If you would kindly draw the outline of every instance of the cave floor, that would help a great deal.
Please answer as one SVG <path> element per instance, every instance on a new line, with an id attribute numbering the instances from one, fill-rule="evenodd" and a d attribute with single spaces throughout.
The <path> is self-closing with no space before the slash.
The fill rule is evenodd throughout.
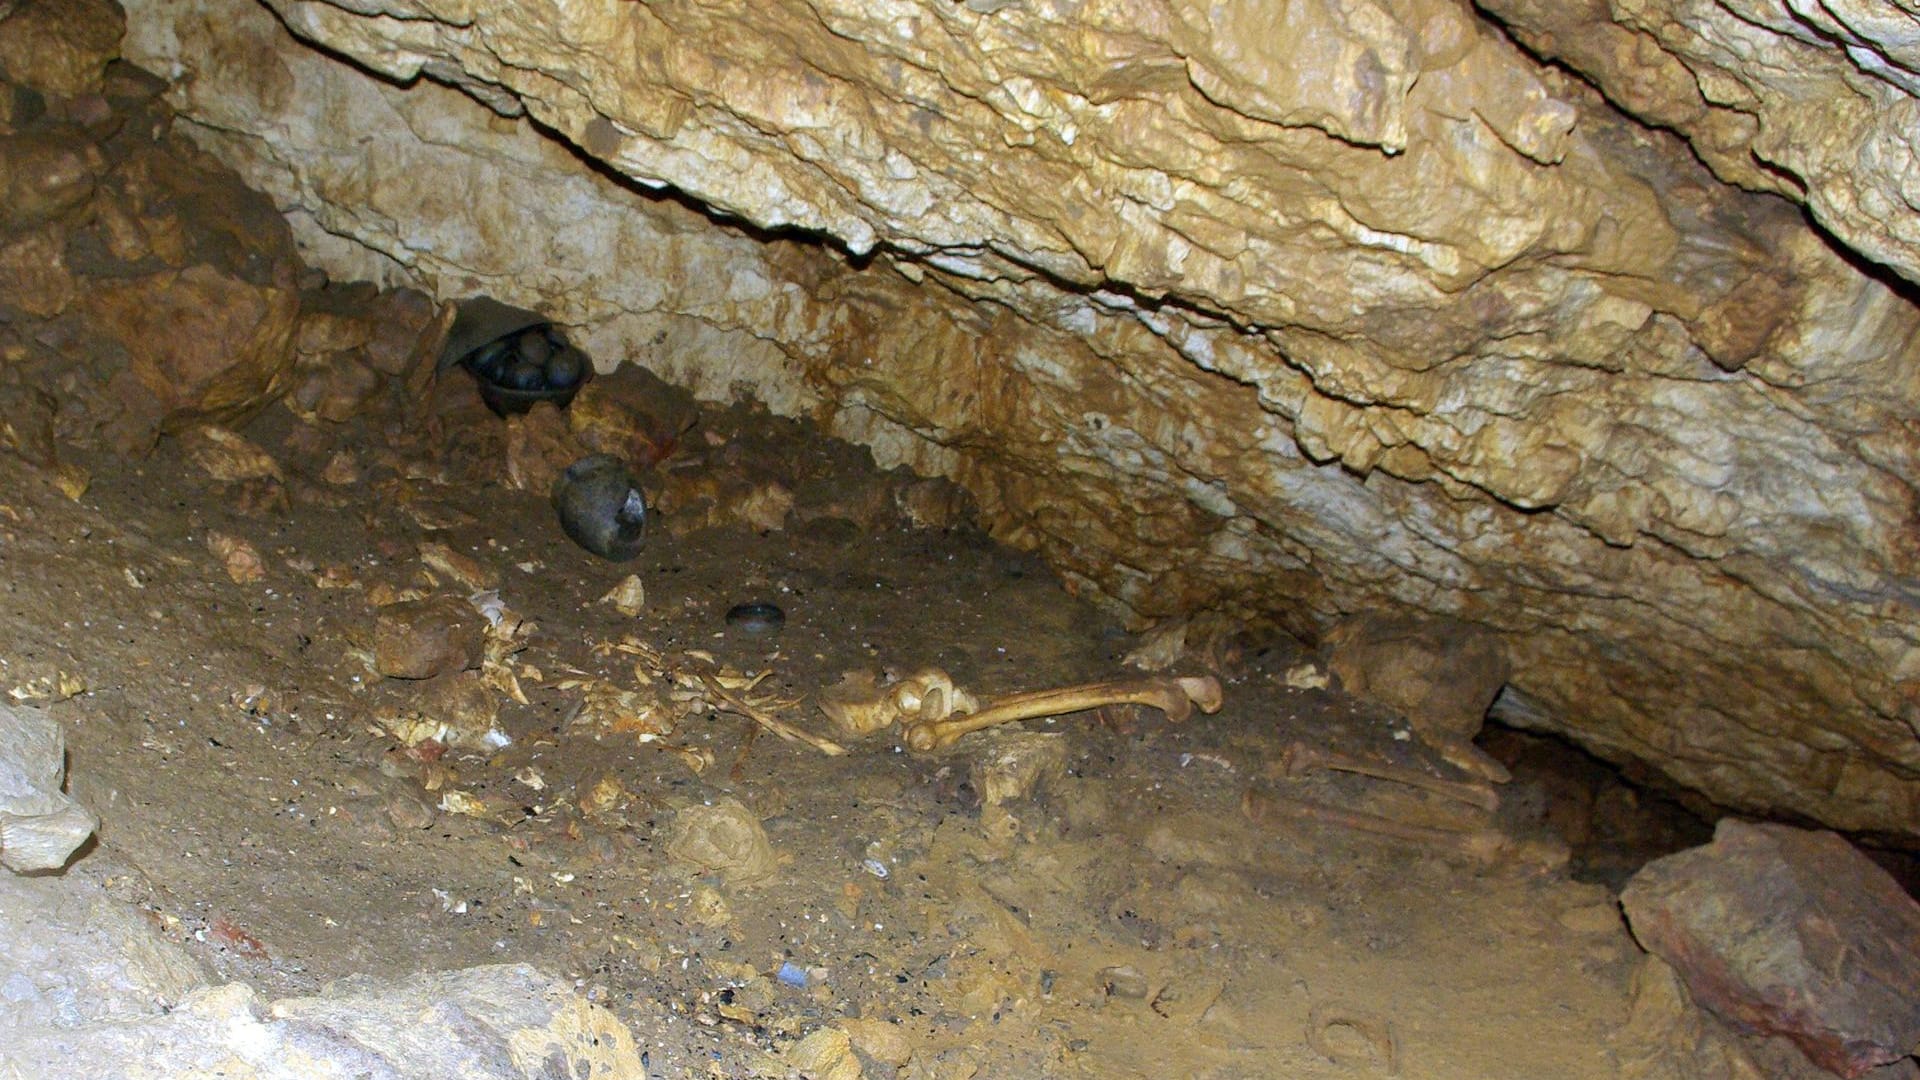
<path id="1" fill-rule="evenodd" d="M 1521 861 L 1481 865 L 1339 830 L 1259 826 L 1239 809 L 1250 784 L 1402 817 L 1445 813 L 1355 777 L 1286 781 L 1277 758 L 1292 739 L 1409 762 L 1430 761 L 1385 718 L 1325 690 L 1288 688 L 1285 650 L 1242 655 L 1225 666 L 1226 707 L 1176 726 L 1152 712 L 1105 726 L 1084 715 L 1024 725 L 1064 747 L 1065 773 L 999 806 L 983 806 L 974 768 L 1022 735 L 972 734 L 944 753 L 915 756 L 879 736 L 836 758 L 766 736 L 742 751 L 750 723 L 727 712 L 691 715 L 661 740 L 579 723 L 582 679 L 634 687 L 636 654 L 770 675 L 753 692 L 804 700 L 848 670 L 940 666 L 981 695 L 1113 676 L 1133 639 L 1026 557 L 965 528 L 915 528 L 887 507 L 911 480 L 880 472 L 862 452 L 745 406 L 707 407 L 662 477 L 720 492 L 778 471 L 795 501 L 785 529 L 757 530 L 723 512 L 664 514 L 637 561 L 598 562 L 561 537 L 544 498 L 503 486 L 501 423 L 463 403 L 431 425 L 375 416 L 312 426 L 275 406 L 241 430 L 278 460 L 281 478 L 214 482 L 167 440 L 143 461 L 77 455 L 94 480 L 77 502 L 17 458 L 0 455 L 0 659 L 6 687 L 49 708 L 69 728 L 71 789 L 103 817 L 92 871 L 218 972 L 278 997 L 342 978 L 520 960 L 569 977 L 632 1024 L 656 1076 L 791 1076 L 783 1048 L 829 1023 L 858 1031 L 868 1076 L 1584 1078 L 1617 1075 L 1610 1041 L 1626 1018 L 1637 951 L 1611 912 L 1609 891 Z M 375 721 L 425 691 L 366 664 L 374 588 L 423 584 L 418 545 L 437 541 L 498 575 L 501 601 L 536 625 L 515 661 L 527 703 L 497 698 L 510 746 L 497 754 L 408 755 Z M 766 880 L 733 883 L 670 858 L 667 839 L 680 809 L 732 796 L 761 818 L 779 863 Z M 207 545 L 214 532 L 254 545 L 265 577 L 236 585 Z M 784 630 L 747 635 L 722 620 L 730 604 L 764 598 L 785 607 Z M 645 608 L 630 618 L 599 599 L 631 572 L 645 585 Z M 451 790 L 472 794 L 485 815 L 433 811 Z M 780 713 L 815 732 L 827 724 L 806 699 Z"/>

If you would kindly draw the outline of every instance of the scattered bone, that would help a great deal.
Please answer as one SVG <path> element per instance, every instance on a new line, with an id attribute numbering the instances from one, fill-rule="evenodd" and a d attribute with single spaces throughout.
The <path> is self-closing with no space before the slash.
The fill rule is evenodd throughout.
<path id="1" fill-rule="evenodd" d="M 1513 847 L 1512 839 L 1496 829 L 1462 831 L 1412 825 L 1380 816 L 1330 807 L 1322 804 L 1286 798 L 1249 788 L 1242 799 L 1242 813 L 1257 824 L 1271 827 L 1287 822 L 1304 822 L 1362 831 L 1405 841 L 1433 851 L 1466 857 L 1482 863 L 1494 862 Z"/>
<path id="2" fill-rule="evenodd" d="M 630 618 L 637 616 L 646 606 L 646 595 L 644 585 L 639 576 L 630 574 L 611 590 L 599 598 L 599 602 L 612 604 L 621 615 Z"/>
<path id="3" fill-rule="evenodd" d="M 500 582 L 497 571 L 466 555 L 456 552 L 445 544 L 428 542 L 419 544 L 418 551 L 422 563 L 430 569 L 458 581 L 469 593 L 496 588 Z"/>
<path id="4" fill-rule="evenodd" d="M 1296 778 L 1322 770 L 1345 772 L 1415 787 L 1491 812 L 1499 808 L 1499 795 L 1488 783 L 1473 781 L 1467 782 L 1451 781 L 1431 776 L 1420 770 L 1367 761 L 1329 750 L 1321 749 L 1296 741 L 1289 746 L 1281 758 L 1282 771 L 1287 778 Z"/>
<path id="5" fill-rule="evenodd" d="M 846 753 L 845 747 L 828 739 L 805 731 L 780 719 L 761 705 L 751 702 L 729 690 L 714 676 L 702 676 L 701 680 L 720 708 L 748 718 L 784 740 L 802 743 L 831 756 L 839 756 Z"/>
<path id="6" fill-rule="evenodd" d="M 1029 800 L 1039 788 L 1063 775 L 1067 761 L 1066 747 L 1057 733 L 1011 731 L 1004 733 L 970 768 L 970 779 L 984 806 L 996 806 Z"/>
<path id="7" fill-rule="evenodd" d="M 897 723 L 920 719 L 939 719 L 955 712 L 970 713 L 979 707 L 973 697 L 955 686 L 944 671 L 929 668 L 883 686 L 871 671 L 847 672 L 838 683 L 822 691 L 817 700 L 818 706 L 843 733 L 856 739 L 891 727 Z"/>
<path id="8" fill-rule="evenodd" d="M 1175 724 L 1187 720 L 1196 704 L 1204 713 L 1215 713 L 1223 704 L 1220 683 L 1211 676 L 1194 677 L 1119 679 L 1009 695 L 971 713 L 951 715 L 942 718 L 924 717 L 907 725 L 902 738 L 911 749 L 922 752 L 949 746 L 962 735 L 1010 721 L 1062 715 L 1118 704 L 1144 704 L 1161 710 Z"/>
<path id="9" fill-rule="evenodd" d="M 210 531 L 207 536 L 206 544 L 210 552 L 221 562 L 226 573 L 235 584 L 245 585 L 259 582 L 265 578 L 264 561 L 258 550 L 248 541 L 217 531 Z"/>
<path id="10" fill-rule="evenodd" d="M 259 479 L 285 480 L 284 475 L 277 461 L 259 446 L 239 434 L 218 425 L 203 425 L 181 434 L 181 441 L 190 459 L 213 479 L 222 483 Z"/>

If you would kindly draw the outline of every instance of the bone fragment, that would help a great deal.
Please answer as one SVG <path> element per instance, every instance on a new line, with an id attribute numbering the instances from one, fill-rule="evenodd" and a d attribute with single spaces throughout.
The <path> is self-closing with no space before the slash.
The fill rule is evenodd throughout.
<path id="1" fill-rule="evenodd" d="M 962 735 L 1010 721 L 1061 715 L 1117 704 L 1144 704 L 1163 711 L 1176 724 L 1188 718 L 1196 705 L 1205 713 L 1217 712 L 1223 702 L 1219 681 L 1211 676 L 1192 677 L 1116 679 L 1061 688 L 1017 693 L 1000 699 L 975 712 L 955 715 L 942 719 L 921 719 L 908 724 L 902 736 L 909 749 L 924 752 L 949 746 Z"/>
<path id="2" fill-rule="evenodd" d="M 1281 759 L 1284 774 L 1291 779 L 1321 770 L 1346 772 L 1414 787 L 1491 812 L 1497 811 L 1499 804 L 1499 794 L 1487 783 L 1453 781 L 1431 776 L 1420 770 L 1363 760 L 1296 741 L 1287 748 Z"/>
<path id="3" fill-rule="evenodd" d="M 722 709 L 744 716 L 776 735 L 788 741 L 804 743 L 823 753 L 833 756 L 845 755 L 846 749 L 837 743 L 794 726 L 728 690 L 714 676 L 702 675 L 700 680 Z"/>

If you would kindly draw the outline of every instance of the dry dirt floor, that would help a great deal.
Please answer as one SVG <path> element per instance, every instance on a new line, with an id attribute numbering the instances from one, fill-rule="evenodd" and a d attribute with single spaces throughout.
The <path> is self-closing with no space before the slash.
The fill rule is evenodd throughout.
<path id="1" fill-rule="evenodd" d="M 504 483 L 505 428 L 458 385 L 443 390 L 433 417 L 363 416 L 342 424 L 305 424 L 277 405 L 239 429 L 273 458 L 280 475 L 219 482 L 170 437 L 142 461 L 78 454 L 93 483 L 76 501 L 17 459 L 0 455 L 0 682 L 18 698 L 46 704 L 69 729 L 71 789 L 104 819 L 82 864 L 225 977 L 282 997 L 340 978 L 521 960 L 566 976 L 633 1026 L 656 1076 L 794 1076 L 785 1048 L 828 1023 L 856 1032 L 867 1077 L 1231 1077 L 1573 1080 L 1613 1076 L 1638 951 L 1615 915 L 1611 890 L 1524 856 L 1487 863 L 1323 825 L 1253 821 L 1241 808 L 1249 788 L 1430 823 L 1462 812 L 1360 776 L 1284 777 L 1279 756 L 1293 740 L 1450 773 L 1394 719 L 1326 690 L 1289 686 L 1303 655 L 1276 644 L 1223 655 L 1224 709 L 1174 725 L 1154 711 L 1029 722 L 922 756 L 880 734 L 835 757 L 772 736 L 703 695 L 699 675 L 718 675 L 788 722 L 831 735 L 813 696 L 851 670 L 907 672 L 935 664 L 980 696 L 1119 676 L 1134 639 L 1025 556 L 960 523 L 916 526 L 942 494 L 810 429 L 750 407 L 674 405 L 697 420 L 643 483 L 672 497 L 634 563 L 604 563 L 562 537 L 545 497 Z M 466 599 L 471 585 L 420 553 L 438 543 L 486 578 L 524 629 L 488 685 L 504 750 L 409 748 L 391 732 L 449 687 L 381 677 L 369 663 L 376 604 L 415 589 Z M 743 881 L 670 852 L 687 809 L 733 798 L 762 822 L 776 861 L 769 876 Z M 634 692 L 678 726 L 650 740 L 631 714 L 586 706 L 593 690 Z M 764 599 L 785 609 L 784 628 L 755 634 L 725 622 L 731 605 Z M 602 599 L 631 573 L 645 589 L 637 615 Z M 1499 826 L 1521 836 L 1538 826 L 1539 807 L 1505 809 Z M 234 541 L 259 555 L 257 581 L 233 580 Z M 1035 784 L 1007 774 L 1004 754 L 1042 762 Z"/>

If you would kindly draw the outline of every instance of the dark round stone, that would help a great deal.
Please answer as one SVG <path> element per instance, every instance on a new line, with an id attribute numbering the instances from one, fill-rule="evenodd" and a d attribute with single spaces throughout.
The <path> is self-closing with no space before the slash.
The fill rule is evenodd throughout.
<path id="1" fill-rule="evenodd" d="M 730 625 L 750 633 L 766 633 L 778 630 L 783 626 L 785 619 L 784 611 L 778 606 L 769 602 L 751 602 L 735 605 L 726 612 L 725 621 Z"/>
<path id="2" fill-rule="evenodd" d="M 577 349 L 566 347 L 554 353 L 545 366 L 545 381 L 548 386 L 555 389 L 566 389 L 579 383 L 585 375 L 587 364 L 586 356 Z"/>
<path id="3" fill-rule="evenodd" d="M 515 346 L 521 358 L 536 365 L 544 365 L 554 352 L 554 347 L 549 341 L 543 328 L 535 327 L 522 332 L 516 340 Z"/>
<path id="4" fill-rule="evenodd" d="M 472 372 L 481 378 L 491 382 L 499 382 L 511 360 L 513 348 L 510 340 L 503 339 L 485 345 L 471 353 L 466 364 Z"/>
<path id="5" fill-rule="evenodd" d="M 523 358 L 512 363 L 498 380 L 499 384 L 508 389 L 529 391 L 546 389 L 544 370 L 543 366 Z"/>

